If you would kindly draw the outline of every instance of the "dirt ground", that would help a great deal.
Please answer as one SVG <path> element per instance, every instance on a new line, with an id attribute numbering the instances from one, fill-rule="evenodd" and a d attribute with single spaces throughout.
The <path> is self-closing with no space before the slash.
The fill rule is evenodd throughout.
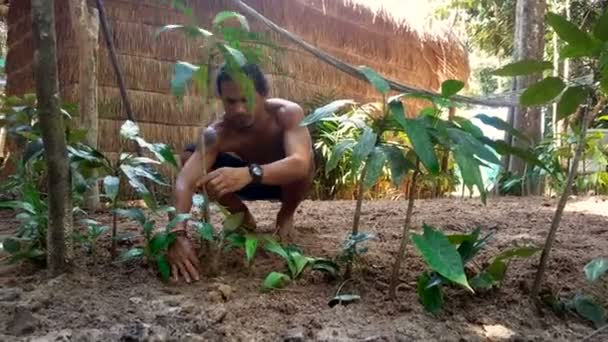
<path id="1" fill-rule="evenodd" d="M 327 306 L 339 284 L 309 272 L 283 290 L 262 294 L 259 289 L 265 275 L 272 270 L 282 271 L 282 262 L 272 254 L 259 254 L 253 273 L 247 273 L 240 250 L 228 253 L 222 261 L 222 275 L 192 284 L 167 285 L 140 264 L 111 264 L 104 253 L 97 265 L 80 248 L 76 272 L 53 279 L 45 278 L 44 272 L 33 272 L 29 267 L 5 268 L 0 277 L 0 341 L 150 341 L 157 340 L 186 341 L 458 341 L 576 341 L 593 331 L 595 327 L 574 316 L 559 317 L 547 310 L 540 316 L 531 305 L 527 296 L 538 258 L 512 262 L 503 286 L 490 292 L 471 295 L 460 289 L 446 290 L 444 310 L 435 316 L 426 313 L 417 301 L 416 277 L 426 268 L 417 252 L 409 244 L 397 301 L 387 300 L 386 295 L 391 266 L 399 244 L 406 202 L 375 201 L 364 203 L 361 230 L 376 234 L 378 239 L 367 244 L 370 250 L 342 291 L 360 294 L 362 301 L 346 306 Z M 442 228 L 446 232 L 468 232 L 478 226 L 485 232 L 494 231 L 496 235 L 487 248 L 475 259 L 479 265 L 503 248 L 525 244 L 541 245 L 549 227 L 557 199 L 542 198 L 490 198 L 486 207 L 474 199 L 423 200 L 416 203 L 414 223 L 417 228 L 425 223 Z M 570 294 L 585 285 L 582 267 L 593 258 L 608 253 L 608 201 L 604 198 L 573 199 L 567 207 L 552 256 L 546 286 L 561 294 Z M 316 202 L 306 201 L 297 213 L 296 225 L 299 236 L 296 242 L 307 254 L 333 258 L 340 250 L 340 245 L 350 228 L 355 204 L 351 202 Z M 261 202 L 250 204 L 262 232 L 271 230 L 278 204 Z M 17 225 L 9 211 L 0 214 L 0 228 L 6 230 Z M 120 221 L 120 231 L 138 233 L 138 228 L 128 221 Z M 597 336 L 595 341 L 608 340 L 606 334 Z M 106 238 L 101 245 L 105 253 L 109 243 Z M 100 220 L 108 222 L 108 218 L 99 215 Z M 599 292 L 603 299 L 608 293 Z"/>

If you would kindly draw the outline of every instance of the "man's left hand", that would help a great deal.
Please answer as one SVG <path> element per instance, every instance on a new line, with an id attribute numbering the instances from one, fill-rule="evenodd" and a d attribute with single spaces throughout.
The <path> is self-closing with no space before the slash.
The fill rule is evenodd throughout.
<path id="1" fill-rule="evenodd" d="M 236 192 L 244 187 L 252 181 L 252 178 L 247 167 L 234 168 L 230 167 L 223 167 L 209 173 L 198 182 L 196 186 L 205 186 L 210 196 L 218 199 L 221 198 L 227 194 Z"/>

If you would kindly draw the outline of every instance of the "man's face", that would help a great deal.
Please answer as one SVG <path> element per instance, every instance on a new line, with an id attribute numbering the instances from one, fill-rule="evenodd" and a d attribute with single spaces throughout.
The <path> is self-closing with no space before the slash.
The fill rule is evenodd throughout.
<path id="1" fill-rule="evenodd" d="M 241 90 L 237 82 L 231 81 L 225 81 L 220 84 L 221 90 L 221 99 L 224 107 L 226 120 L 239 127 L 247 127 L 253 124 L 255 117 L 256 107 L 261 101 L 260 95 L 256 93 L 254 107 L 253 105 L 254 111 L 248 111 L 248 105 L 246 96 Z"/>

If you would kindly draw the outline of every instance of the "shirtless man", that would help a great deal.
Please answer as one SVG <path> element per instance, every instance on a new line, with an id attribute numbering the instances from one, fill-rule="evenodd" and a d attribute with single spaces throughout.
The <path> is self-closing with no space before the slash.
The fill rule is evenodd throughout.
<path id="1" fill-rule="evenodd" d="M 295 103 L 282 99 L 268 97 L 269 87 L 266 79 L 257 65 L 249 64 L 242 69 L 255 85 L 256 95 L 252 112 L 248 110 L 245 96 L 238 85 L 223 68 L 216 78 L 217 92 L 222 101 L 225 112 L 223 116 L 202 130 L 202 139 L 207 147 L 205 158 L 208 174 L 203 176 L 203 161 L 200 149 L 194 148 L 190 156 L 181 156 L 185 161 L 176 181 L 175 196 L 177 213 L 188 213 L 192 205 L 192 197 L 196 188 L 205 186 L 209 196 L 227 208 L 232 213 L 243 212 L 245 216 L 245 227 L 255 228 L 254 218 L 242 200 L 278 200 L 282 203 L 276 218 L 275 231 L 283 241 L 289 239 L 292 232 L 294 212 L 307 194 L 313 179 L 315 166 L 311 137 L 307 128 L 298 126 L 304 115 L 302 108 Z M 199 262 L 187 234 L 185 221 L 174 229 L 179 236 L 167 252 L 173 280 L 177 281 L 180 276 L 188 282 L 199 279 Z"/>

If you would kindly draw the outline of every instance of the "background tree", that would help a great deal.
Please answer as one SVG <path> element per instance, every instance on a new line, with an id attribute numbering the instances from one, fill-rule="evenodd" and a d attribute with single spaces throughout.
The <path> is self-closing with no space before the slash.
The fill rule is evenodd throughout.
<path id="1" fill-rule="evenodd" d="M 54 5 L 54 0 L 32 0 L 33 35 L 34 49 L 34 68 L 35 72 L 39 117 L 44 149 L 44 156 L 48 169 L 47 184 L 48 188 L 49 216 L 49 227 L 47 233 L 47 261 L 51 275 L 58 275 L 66 270 L 72 254 L 71 244 L 67 238 L 71 236 L 72 227 L 70 181 L 67 147 L 65 133 L 65 127 L 60 107 L 58 86 Z"/>

